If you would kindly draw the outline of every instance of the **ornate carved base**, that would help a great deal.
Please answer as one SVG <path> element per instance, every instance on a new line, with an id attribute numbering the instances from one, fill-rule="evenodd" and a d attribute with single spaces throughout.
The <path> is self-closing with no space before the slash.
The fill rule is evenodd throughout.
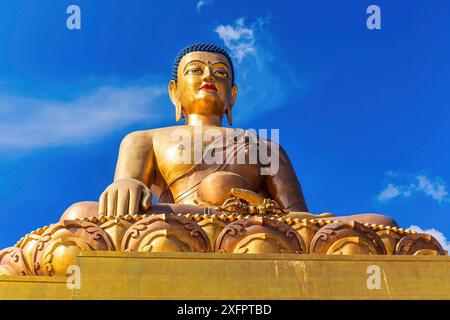
<path id="1" fill-rule="evenodd" d="M 336 222 L 322 227 L 314 236 L 311 242 L 310 249 L 311 253 L 334 254 L 386 254 L 387 252 L 383 243 L 376 233 L 369 228 L 357 222 L 353 221 L 354 222 Z"/>
<path id="2" fill-rule="evenodd" d="M 292 253 L 303 254 L 307 253 L 348 255 L 355 254 L 396 255 L 447 255 L 446 251 L 431 235 L 418 233 L 390 226 L 362 224 L 357 222 L 338 222 L 334 220 L 316 219 L 304 219 L 284 217 L 208 213 L 202 214 L 185 214 L 156 213 L 150 214 L 115 217 L 86 217 L 79 220 L 64 220 L 52 225 L 37 230 L 20 239 L 16 246 L 0 250 L 0 274 L 15 275 L 66 275 L 67 267 L 74 263 L 79 251 L 125 251 L 154 252 L 208 252 L 231 253 Z"/>
<path id="3" fill-rule="evenodd" d="M 31 252 L 32 262 L 32 270 L 35 275 L 66 275 L 67 266 L 74 264 L 76 257 L 80 251 L 96 250 L 97 251 L 114 250 L 113 244 L 108 235 L 104 230 L 95 223 L 76 220 L 64 220 L 51 226 L 45 231 L 44 231 Z"/>
<path id="4" fill-rule="evenodd" d="M 0 275 L 30 275 L 31 272 L 26 262 L 21 249 L 16 247 L 9 247 L 0 251 Z"/>
<path id="5" fill-rule="evenodd" d="M 266 218 L 260 217 L 253 217 L 255 218 L 243 219 L 231 223 L 221 231 L 217 239 L 215 247 L 215 251 L 221 253 L 305 253 L 307 249 L 302 237 L 293 228 L 286 224 Z"/>
<path id="6" fill-rule="evenodd" d="M 181 216 L 162 214 L 155 214 L 140 220 L 131 226 L 124 235 L 122 240 L 121 249 L 123 251 L 158 252 L 207 252 L 211 250 L 209 239 L 205 232 L 197 223 Z"/>

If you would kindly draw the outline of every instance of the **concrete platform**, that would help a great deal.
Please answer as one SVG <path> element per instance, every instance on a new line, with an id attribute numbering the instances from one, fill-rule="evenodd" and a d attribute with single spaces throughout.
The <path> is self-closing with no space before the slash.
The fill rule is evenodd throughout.
<path id="1" fill-rule="evenodd" d="M 377 256 L 371 255 L 347 256 L 325 255 L 263 254 L 171 253 L 134 253 L 97 251 L 84 253 L 78 257 L 80 288 L 68 289 L 65 277 L 7 276 L 0 276 L 0 299 L 236 299 L 240 300 L 245 299 L 450 299 L 450 256 Z"/>

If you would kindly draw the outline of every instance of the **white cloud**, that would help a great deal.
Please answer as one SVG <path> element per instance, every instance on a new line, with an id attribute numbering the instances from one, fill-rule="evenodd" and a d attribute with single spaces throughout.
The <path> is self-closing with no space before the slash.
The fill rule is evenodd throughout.
<path id="1" fill-rule="evenodd" d="M 387 173 L 387 182 L 385 187 L 377 196 L 378 201 L 382 202 L 386 202 L 395 198 L 403 197 L 407 198 L 417 194 L 422 194 L 431 198 L 441 203 L 450 201 L 445 183 L 441 177 L 435 177 L 431 178 L 423 174 L 414 174 L 391 171 Z"/>
<path id="2" fill-rule="evenodd" d="M 16 148 L 31 149 L 43 147 L 77 144 L 93 140 L 134 123 L 155 120 L 161 113 L 154 110 L 159 104 L 155 101 L 166 92 L 163 86 L 156 85 L 116 87 L 102 87 L 84 96 L 67 101 L 41 99 L 0 94 L 0 148 Z"/>
<path id="3" fill-rule="evenodd" d="M 245 56 L 256 53 L 255 42 L 255 33 L 254 29 L 257 30 L 260 26 L 261 22 L 256 23 L 249 27 L 245 26 L 245 22 L 244 18 L 240 18 L 235 21 L 234 25 L 220 25 L 216 27 L 215 31 L 223 41 L 226 47 L 231 51 L 231 55 L 238 61 L 236 62 L 241 62 Z"/>
<path id="4" fill-rule="evenodd" d="M 424 230 L 417 226 L 413 225 L 412 224 L 409 228 L 410 230 L 415 231 L 419 233 L 424 233 L 432 235 L 442 246 L 446 251 L 450 252 L 450 242 L 448 241 L 443 233 L 433 228 L 427 229 Z"/>
<path id="5" fill-rule="evenodd" d="M 214 30 L 232 56 L 235 65 L 236 81 L 238 88 L 238 96 L 233 117 L 244 121 L 272 109 L 276 108 L 284 103 L 289 95 L 295 93 L 293 102 L 297 104 L 304 94 L 301 80 L 292 70 L 292 65 L 283 57 L 279 47 L 273 40 L 268 29 L 270 24 L 271 16 L 258 18 L 249 24 L 243 17 L 236 19 L 233 23 L 217 25 Z"/>
<path id="6" fill-rule="evenodd" d="M 212 5 L 213 3 L 213 1 L 211 0 L 198 0 L 196 7 L 198 13 L 199 12 L 200 12 L 203 7 Z"/>
<path id="7" fill-rule="evenodd" d="M 70 99 L 39 98 L 27 96 L 10 95 L 0 91 L 0 150 L 16 149 L 29 150 L 48 147 L 74 145 L 90 142 L 131 125 L 139 123 L 153 124 L 162 118 L 166 118 L 164 108 L 170 108 L 162 97 L 167 97 L 166 85 L 145 83 L 140 85 L 116 86 L 99 86 L 89 92 Z M 247 25 L 243 17 L 228 25 L 220 25 L 214 28 L 234 57 L 239 92 L 233 119 L 247 120 L 279 105 L 284 102 L 290 91 L 296 90 L 296 99 L 301 95 L 295 86 L 300 81 L 292 81 L 289 64 L 280 58 L 274 66 L 275 46 L 270 40 L 266 27 L 270 23 L 270 18 L 260 18 Z M 207 0 L 201 7 L 212 2 Z"/>
<path id="8" fill-rule="evenodd" d="M 445 185 L 441 179 L 435 179 L 435 181 L 431 181 L 430 179 L 425 176 L 421 175 L 420 175 L 416 177 L 419 182 L 417 189 L 423 192 L 427 195 L 440 202 L 446 199 L 448 195 Z"/>
<path id="9" fill-rule="evenodd" d="M 388 186 L 379 194 L 378 199 L 381 201 L 386 201 L 390 199 L 394 198 L 400 195 L 401 193 L 399 189 L 395 186 L 392 184 L 388 184 Z"/>

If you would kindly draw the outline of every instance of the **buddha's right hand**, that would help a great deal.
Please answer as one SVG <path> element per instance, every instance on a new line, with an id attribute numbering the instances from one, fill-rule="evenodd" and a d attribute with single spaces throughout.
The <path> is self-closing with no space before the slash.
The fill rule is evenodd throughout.
<path id="1" fill-rule="evenodd" d="M 128 178 L 117 181 L 109 185 L 100 196 L 99 203 L 99 215 L 116 216 L 131 214 L 137 214 L 142 210 L 146 211 L 150 208 L 152 201 L 152 195 L 149 188 L 139 180 Z"/>

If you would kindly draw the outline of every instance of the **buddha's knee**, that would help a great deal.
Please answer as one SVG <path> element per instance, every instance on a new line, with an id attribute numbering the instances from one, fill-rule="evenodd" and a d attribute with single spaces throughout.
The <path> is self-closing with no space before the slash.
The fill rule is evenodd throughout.
<path id="1" fill-rule="evenodd" d="M 394 219 L 388 216 L 379 214 L 370 213 L 366 213 L 364 214 L 360 214 L 348 216 L 341 217 L 337 217 L 338 220 L 343 221 L 356 221 L 361 223 L 365 223 L 381 225 L 389 226 L 398 227 L 398 225 Z"/>
<path id="2" fill-rule="evenodd" d="M 86 217 L 97 216 L 98 214 L 98 202 L 90 201 L 82 201 L 84 202 L 79 202 L 72 205 L 68 208 L 65 210 L 60 219 L 61 220 L 69 220 L 80 219 Z"/>

